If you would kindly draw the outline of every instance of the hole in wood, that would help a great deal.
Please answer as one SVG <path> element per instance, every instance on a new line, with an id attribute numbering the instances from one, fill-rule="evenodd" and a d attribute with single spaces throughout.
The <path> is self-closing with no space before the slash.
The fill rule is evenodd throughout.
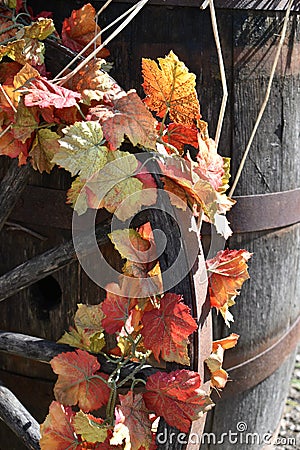
<path id="1" fill-rule="evenodd" d="M 32 299 L 32 303 L 36 311 L 36 313 L 39 319 L 44 320 L 49 319 L 49 311 L 56 309 L 60 305 L 62 298 L 62 291 L 59 284 L 56 279 L 52 276 L 48 276 L 41 280 L 40 280 L 31 286 Z"/>

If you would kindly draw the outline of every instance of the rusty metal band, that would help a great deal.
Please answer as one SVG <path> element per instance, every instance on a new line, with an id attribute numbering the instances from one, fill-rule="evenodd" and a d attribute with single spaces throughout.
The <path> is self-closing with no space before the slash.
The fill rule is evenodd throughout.
<path id="1" fill-rule="evenodd" d="M 245 233 L 276 229 L 286 227 L 294 224 L 300 222 L 300 188 L 292 190 L 267 194 L 254 195 L 235 197 L 237 203 L 228 215 L 228 219 L 235 234 L 236 233 Z M 15 221 L 38 226 L 44 226 L 69 230 L 71 229 L 73 209 L 66 202 L 66 192 L 62 190 L 52 189 L 36 186 L 27 186 L 9 219 L 11 221 Z M 204 224 L 202 235 L 210 235 L 210 225 Z M 98 222 L 105 215 L 102 211 L 98 215 Z"/>
<path id="2" fill-rule="evenodd" d="M 300 315 L 292 326 L 275 342 L 267 348 L 246 361 L 232 367 L 228 364 L 228 360 L 224 363 L 224 367 L 228 373 L 232 382 L 228 383 L 222 394 L 222 399 L 238 394 L 254 387 L 274 373 L 283 363 L 287 358 L 295 349 L 300 340 Z"/>
<path id="3" fill-rule="evenodd" d="M 215 7 L 219 9 L 246 10 L 252 10 L 279 11 L 283 11 L 287 9 L 287 0 L 272 0 L 274 1 L 266 0 L 214 0 Z M 195 7 L 199 8 L 204 2 L 204 0 L 149 0 L 149 5 L 170 6 L 191 7 Z M 136 0 L 115 0 L 116 3 L 136 3 Z M 300 11 L 300 7 L 299 2 L 295 1 L 292 10 L 295 11 Z"/>

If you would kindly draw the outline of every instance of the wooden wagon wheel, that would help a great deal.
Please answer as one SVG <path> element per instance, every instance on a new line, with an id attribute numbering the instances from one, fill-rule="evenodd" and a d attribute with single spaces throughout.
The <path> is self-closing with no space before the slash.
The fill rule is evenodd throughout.
<path id="1" fill-rule="evenodd" d="M 206 297 L 207 283 L 200 279 L 206 271 L 204 258 L 202 253 L 191 272 L 183 279 L 179 280 L 172 292 L 183 294 L 186 299 L 194 317 L 198 317 L 199 323 L 199 332 L 194 334 L 191 349 L 191 369 L 199 372 L 204 380 L 204 361 L 209 355 L 211 351 L 212 333 L 210 313 L 210 306 Z M 72 239 L 49 250 L 26 261 L 0 277 L 0 303 L 5 300 L 31 286 L 37 282 L 65 267 L 77 258 Z M 4 386 L 0 385 L 0 417 L 23 442 L 28 448 L 39 449 L 39 426 L 37 422 L 18 400 L 11 391 Z M 64 351 L 73 350 L 69 346 L 57 344 L 48 340 L 9 331 L 0 331 L 0 350 L 5 353 L 47 363 L 55 356 Z M 163 277 L 163 272 L 171 266 L 184 242 L 174 226 L 174 220 L 160 208 L 140 214 L 134 226 L 150 221 L 153 228 L 160 228 L 168 237 L 168 244 L 159 259 Z M 29 165 L 20 167 L 13 161 L 2 181 L 1 186 L 0 205 L 3 205 L 0 218 L 2 228 L 26 187 L 31 170 Z M 65 64 L 65 57 L 73 58 L 73 53 L 56 43 L 49 41 L 47 52 L 50 63 L 60 64 L 58 56 L 60 52 Z M 110 231 L 111 219 L 107 218 L 98 224 L 96 230 L 97 245 L 105 244 L 108 240 L 107 235 Z M 158 430 L 174 436 L 180 432 L 170 428 L 162 418 Z M 201 435 L 205 422 L 205 415 L 193 424 L 192 430 Z M 138 371 L 139 378 L 146 378 L 158 370 L 148 366 Z M 101 364 L 101 370 L 109 374 L 113 371 L 112 364 L 108 363 L 103 357 L 99 356 Z M 158 447 L 162 449 L 170 448 L 178 450 L 184 446 L 179 442 L 173 444 L 171 439 L 169 444 L 163 444 Z M 121 378 L 125 378 L 135 366 L 135 363 L 129 363 L 122 369 Z M 81 248 L 85 251 L 90 246 L 91 239 L 88 235 L 82 238 Z M 167 371 L 174 370 L 182 367 L 175 363 L 167 363 Z M 160 205 L 167 203 L 171 207 L 168 197 L 166 195 L 161 201 Z M 156 177 L 157 188 L 162 188 L 160 178 Z M 208 392 L 210 384 L 209 380 L 202 388 Z M 185 222 L 184 214 L 180 214 L 178 221 Z M 149 164 L 157 164 L 149 159 Z M 183 225 L 188 230 L 189 223 Z"/>

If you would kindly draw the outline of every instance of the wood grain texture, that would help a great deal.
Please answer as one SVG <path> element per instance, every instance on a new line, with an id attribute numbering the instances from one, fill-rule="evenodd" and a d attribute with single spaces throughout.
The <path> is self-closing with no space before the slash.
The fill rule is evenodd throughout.
<path id="1" fill-rule="evenodd" d="M 29 165 L 18 166 L 18 159 L 12 160 L 6 173 L 0 184 L 0 231 L 1 231 L 7 219 L 11 213 L 19 198 L 26 186 L 28 181 L 31 169 Z"/>
<path id="2" fill-rule="evenodd" d="M 36 420 L 32 417 L 11 391 L 0 382 L 0 417 L 21 440 L 25 444 L 26 448 L 33 450 L 39 450 L 40 448 L 39 444 L 40 434 L 40 430 L 39 425 Z"/>

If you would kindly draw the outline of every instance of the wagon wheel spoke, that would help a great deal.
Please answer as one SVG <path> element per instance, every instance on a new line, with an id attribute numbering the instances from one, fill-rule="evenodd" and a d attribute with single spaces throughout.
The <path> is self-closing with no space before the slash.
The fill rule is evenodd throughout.
<path id="1" fill-rule="evenodd" d="M 40 436 L 40 427 L 38 423 L 31 415 L 10 390 L 3 385 L 0 380 L 0 418 L 22 441 L 28 449 L 39 450 L 40 448 L 39 442 Z"/>
<path id="2" fill-rule="evenodd" d="M 25 187 L 26 187 L 29 178 L 31 167 L 27 164 L 22 166 L 18 166 L 18 161 L 16 159 L 12 161 L 10 166 L 6 174 L 2 180 L 0 186 L 0 232 L 3 227 L 7 219 L 12 211 Z"/>

